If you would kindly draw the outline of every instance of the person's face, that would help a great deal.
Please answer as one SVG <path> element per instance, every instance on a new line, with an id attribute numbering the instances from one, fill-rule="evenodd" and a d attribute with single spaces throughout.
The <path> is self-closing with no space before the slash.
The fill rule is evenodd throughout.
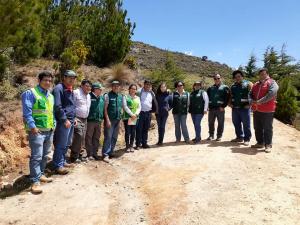
<path id="1" fill-rule="evenodd" d="M 259 76 L 260 80 L 263 80 L 267 78 L 268 77 L 268 73 L 265 71 L 263 71 L 259 73 Z"/>
<path id="2" fill-rule="evenodd" d="M 76 78 L 77 77 L 69 77 L 65 76 L 64 79 L 64 83 L 68 86 L 73 86 L 75 84 Z"/>
<path id="3" fill-rule="evenodd" d="M 161 92 L 163 93 L 167 91 L 167 86 L 164 84 L 163 83 L 160 87 Z"/>
<path id="4" fill-rule="evenodd" d="M 42 80 L 40 80 L 39 84 L 43 89 L 48 90 L 52 87 L 52 85 L 53 79 L 50 77 L 45 76 Z"/>
<path id="5" fill-rule="evenodd" d="M 137 87 L 136 86 L 132 86 L 129 90 L 129 94 L 131 95 L 135 95 L 137 90 Z"/>
<path id="6" fill-rule="evenodd" d="M 118 84 L 113 84 L 112 87 L 112 91 L 116 93 L 118 93 L 120 90 L 120 85 Z"/>
<path id="7" fill-rule="evenodd" d="M 195 91 L 196 90 L 200 90 L 201 86 L 201 84 L 200 83 L 196 83 L 194 86 Z"/>
<path id="8" fill-rule="evenodd" d="M 234 78 L 237 83 L 238 83 L 242 82 L 243 78 L 241 74 L 240 75 L 239 73 L 235 75 L 235 78 Z"/>
<path id="9" fill-rule="evenodd" d="M 144 89 L 147 91 L 150 91 L 152 85 L 149 83 L 145 83 L 144 85 Z"/>
<path id="10" fill-rule="evenodd" d="M 102 93 L 102 89 L 97 88 L 96 89 L 95 88 L 93 92 L 97 97 L 100 96 Z"/>
<path id="11" fill-rule="evenodd" d="M 214 82 L 217 86 L 218 85 L 221 83 L 221 77 L 218 75 L 217 74 L 214 78 Z"/>
<path id="12" fill-rule="evenodd" d="M 91 85 L 88 83 L 83 84 L 85 85 L 81 85 L 81 87 L 84 93 L 86 94 L 90 93 L 91 89 Z"/>
<path id="13" fill-rule="evenodd" d="M 183 91 L 184 87 L 183 82 L 182 84 L 181 82 L 177 84 L 177 90 L 179 91 Z"/>

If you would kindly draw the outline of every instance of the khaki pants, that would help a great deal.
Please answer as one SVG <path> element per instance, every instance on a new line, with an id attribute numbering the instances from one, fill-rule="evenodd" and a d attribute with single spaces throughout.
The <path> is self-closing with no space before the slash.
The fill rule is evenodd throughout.
<path id="1" fill-rule="evenodd" d="M 99 144 L 101 133 L 101 122 L 89 122 L 87 123 L 87 127 L 85 143 L 87 154 L 88 157 L 93 156 L 97 156 L 98 152 Z"/>
<path id="2" fill-rule="evenodd" d="M 75 161 L 77 159 L 81 156 L 81 151 L 83 146 L 85 142 L 86 131 L 87 125 L 87 119 L 80 118 L 76 118 L 77 123 L 75 127 L 74 128 L 74 132 L 72 144 L 71 149 L 71 161 Z"/>

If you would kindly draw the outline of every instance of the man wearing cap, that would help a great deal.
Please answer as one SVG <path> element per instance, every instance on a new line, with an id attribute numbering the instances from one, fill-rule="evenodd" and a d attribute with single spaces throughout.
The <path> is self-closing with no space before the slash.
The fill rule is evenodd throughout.
<path id="1" fill-rule="evenodd" d="M 83 146 L 85 145 L 85 139 L 87 124 L 87 116 L 88 118 L 91 102 L 90 94 L 92 83 L 88 80 L 84 79 L 83 81 L 82 79 L 81 85 L 78 89 L 74 90 L 74 95 L 76 111 L 76 119 L 75 117 L 76 122 L 74 128 L 74 132 L 72 144 L 71 148 L 71 152 L 70 159 L 72 163 L 79 163 L 82 161 L 86 161 L 86 159 L 82 157 L 81 151 Z"/>
<path id="2" fill-rule="evenodd" d="M 251 138 L 250 116 L 249 93 L 251 89 L 253 84 L 249 81 L 245 80 L 243 72 L 239 70 L 233 71 L 233 78 L 235 82 L 231 87 L 230 91 L 231 95 L 230 99 L 229 104 L 232 108 L 232 121 L 234 125 L 235 129 L 236 138 L 230 141 L 233 142 L 240 143 L 244 143 L 244 145 L 248 146 Z"/>
<path id="3" fill-rule="evenodd" d="M 48 178 L 44 175 L 44 171 L 47 163 L 47 155 L 50 151 L 52 143 L 53 137 L 53 132 L 55 125 L 53 105 L 54 107 L 54 99 L 53 95 L 49 91 L 52 86 L 53 79 L 53 75 L 47 71 L 42 71 L 38 76 L 39 83 L 37 86 L 26 91 L 22 95 L 22 99 L 23 117 L 25 125 L 25 128 L 28 134 L 29 145 L 31 149 L 31 153 L 29 165 L 30 169 L 30 179 L 32 183 L 31 189 L 32 193 L 37 194 L 42 193 L 42 190 L 40 186 L 40 182 L 52 182 L 52 178 Z"/>
<path id="4" fill-rule="evenodd" d="M 112 87 L 111 91 L 104 95 L 105 104 L 104 107 L 104 116 L 105 120 L 104 135 L 104 141 L 102 151 L 103 161 L 109 163 L 110 161 L 110 157 L 114 156 L 113 155 L 113 152 L 117 141 L 119 130 L 120 121 L 122 118 L 122 107 L 123 109 L 122 98 L 123 100 L 122 94 L 118 93 L 120 92 L 120 85 L 119 81 L 113 81 L 112 83 Z"/>
<path id="5" fill-rule="evenodd" d="M 152 110 L 156 112 L 157 115 L 158 111 L 158 106 L 156 98 L 154 93 L 152 90 L 152 85 L 150 80 L 145 80 L 144 83 L 144 87 L 139 90 L 138 90 L 137 94 L 140 98 L 141 106 L 141 110 L 136 130 L 136 147 L 137 151 L 141 146 L 146 149 L 151 147 L 147 143 L 148 141 L 148 132 L 150 127 L 151 121 L 151 116 Z"/>
<path id="6" fill-rule="evenodd" d="M 99 142 L 101 133 L 101 124 L 104 117 L 104 97 L 100 94 L 102 94 L 102 90 L 103 88 L 101 84 L 97 82 L 92 84 L 92 90 L 90 94 L 91 102 L 91 104 L 89 114 L 87 120 L 87 129 L 86 134 L 85 143 L 87 154 L 87 156 L 89 160 L 94 160 L 92 159 L 98 160 L 100 159 L 98 155 Z"/>
<path id="7" fill-rule="evenodd" d="M 275 80 L 271 79 L 267 69 L 261 69 L 259 72 L 259 81 L 254 84 L 250 93 L 250 97 L 251 107 L 253 111 L 253 118 L 255 134 L 257 142 L 256 144 L 251 146 L 253 148 L 265 148 L 265 153 L 270 153 L 272 148 L 273 126 L 273 120 L 274 114 L 276 107 L 276 98 L 279 87 Z"/>
<path id="8" fill-rule="evenodd" d="M 227 85 L 223 84 L 221 79 L 221 75 L 217 74 L 213 77 L 214 81 L 214 85 L 208 88 L 207 92 L 209 99 L 209 111 L 208 115 L 209 127 L 209 136 L 206 140 L 210 140 L 214 139 L 215 127 L 215 121 L 217 118 L 218 124 L 217 133 L 217 137 L 216 141 L 221 141 L 222 135 L 224 130 L 225 114 L 225 109 L 228 104 L 229 98 L 229 89 Z"/>
<path id="9" fill-rule="evenodd" d="M 66 70 L 63 78 L 63 82 L 55 86 L 53 93 L 55 99 L 54 104 L 55 116 L 57 124 L 54 134 L 54 144 L 53 165 L 57 173 L 61 175 L 66 175 L 69 171 L 64 167 L 70 167 L 70 164 L 66 163 L 66 154 L 69 146 L 71 145 L 74 128 L 75 119 L 76 111 L 74 95 L 73 90 L 73 86 L 75 82 L 77 76 L 75 72 L 71 70 Z"/>

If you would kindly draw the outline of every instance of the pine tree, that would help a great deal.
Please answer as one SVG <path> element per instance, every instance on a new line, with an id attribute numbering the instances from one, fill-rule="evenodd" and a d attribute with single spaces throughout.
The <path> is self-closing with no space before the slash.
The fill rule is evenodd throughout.
<path id="1" fill-rule="evenodd" d="M 257 59 L 255 55 L 253 54 L 252 53 L 247 64 L 245 67 L 246 76 L 250 78 L 254 78 L 256 75 L 258 70 L 256 65 L 257 61 Z"/>
<path id="2" fill-rule="evenodd" d="M 264 54 L 264 68 L 268 69 L 270 75 L 271 74 L 274 78 L 278 78 L 278 70 L 280 63 L 280 57 L 278 55 L 277 51 L 275 51 L 274 47 L 270 47 L 270 45 L 266 50 Z"/>

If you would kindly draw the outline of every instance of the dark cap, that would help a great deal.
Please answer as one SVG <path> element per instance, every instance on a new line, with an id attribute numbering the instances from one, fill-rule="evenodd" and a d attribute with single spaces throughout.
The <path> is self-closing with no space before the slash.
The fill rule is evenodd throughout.
<path id="1" fill-rule="evenodd" d="M 95 83 L 93 83 L 92 86 L 93 89 L 103 89 L 103 87 L 101 83 L 97 82 Z"/>
<path id="2" fill-rule="evenodd" d="M 152 84 L 151 80 L 144 80 L 144 84 Z"/>
<path id="3" fill-rule="evenodd" d="M 72 70 L 66 70 L 64 74 L 64 76 L 71 77 L 77 77 L 77 74 Z"/>

